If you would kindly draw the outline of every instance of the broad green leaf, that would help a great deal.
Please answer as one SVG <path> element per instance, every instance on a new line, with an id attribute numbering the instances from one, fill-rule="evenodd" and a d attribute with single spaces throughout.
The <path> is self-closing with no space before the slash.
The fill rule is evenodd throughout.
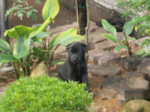
<path id="1" fill-rule="evenodd" d="M 53 65 L 57 65 L 55 64 L 59 65 L 64 64 L 64 60 L 56 60 L 54 61 L 53 61 L 49 64 Z"/>
<path id="2" fill-rule="evenodd" d="M 105 33 L 107 34 L 102 34 L 102 36 L 109 40 L 114 41 L 112 42 L 117 42 L 117 41 L 116 37 L 111 34 Z"/>
<path id="3" fill-rule="evenodd" d="M 136 55 L 137 55 L 141 56 L 145 54 L 145 52 L 144 48 L 139 49 L 136 53 Z"/>
<path id="4" fill-rule="evenodd" d="M 106 30 L 114 36 L 116 37 L 117 36 L 117 32 L 115 27 L 111 25 L 108 21 L 103 19 L 102 21 L 102 25 L 105 30 Z"/>
<path id="5" fill-rule="evenodd" d="M 145 39 L 144 41 L 139 44 L 141 48 L 142 47 L 145 46 L 146 44 L 146 46 L 150 44 L 150 39 Z"/>
<path id="6" fill-rule="evenodd" d="M 131 41 L 135 41 L 137 39 L 133 37 L 128 37 L 127 40 Z"/>
<path id="7" fill-rule="evenodd" d="M 4 52 L 11 52 L 11 50 L 9 44 L 4 40 L 0 39 L 0 50 Z"/>
<path id="8" fill-rule="evenodd" d="M 19 37 L 21 37 L 26 36 L 26 37 L 32 32 L 32 28 L 30 27 L 25 26 L 21 25 L 20 25 L 16 27 L 16 32 L 18 33 Z"/>
<path id="9" fill-rule="evenodd" d="M 11 38 L 18 38 L 19 36 L 15 29 L 15 27 L 12 28 L 5 31 L 4 35 L 7 36 Z"/>
<path id="10" fill-rule="evenodd" d="M 71 28 L 59 34 L 55 37 L 53 38 L 51 42 L 51 46 L 53 47 L 61 43 L 61 45 L 62 43 L 63 45 L 62 40 L 67 39 L 75 35 L 77 35 L 77 29 L 75 28 Z"/>
<path id="11" fill-rule="evenodd" d="M 123 30 L 125 34 L 126 35 L 130 35 L 132 32 L 134 28 L 134 24 L 130 22 L 128 22 L 126 23 L 125 24 L 123 27 Z"/>
<path id="12" fill-rule="evenodd" d="M 33 50 L 33 51 L 32 55 L 36 57 L 39 57 L 41 61 L 44 61 L 45 59 L 44 53 L 45 55 L 45 53 L 43 49 L 38 47 L 34 47 Z"/>
<path id="13" fill-rule="evenodd" d="M 29 53 L 30 48 L 30 44 L 31 40 L 30 39 L 20 38 L 18 40 L 17 38 L 15 45 L 14 44 L 14 49 L 13 53 L 16 59 L 17 58 L 19 58 L 17 59 L 22 58 L 26 57 Z"/>
<path id="14" fill-rule="evenodd" d="M 31 33 L 35 31 L 40 28 L 41 25 L 36 25 L 32 27 L 31 32 Z"/>
<path id="15" fill-rule="evenodd" d="M 137 40 L 133 37 L 127 37 L 127 41 L 130 42 Z M 120 41 L 119 42 L 119 43 L 124 44 L 126 44 L 126 38 L 125 37 Z"/>
<path id="16" fill-rule="evenodd" d="M 46 20 L 50 17 L 52 20 L 56 17 L 58 13 L 60 8 L 59 5 L 58 0 L 46 0 L 46 1 L 43 8 L 42 13 L 44 20 Z"/>
<path id="17" fill-rule="evenodd" d="M 143 53 L 142 57 L 149 56 L 150 56 L 150 52 L 148 52 L 144 54 Z"/>
<path id="18" fill-rule="evenodd" d="M 63 38 L 59 44 L 62 45 L 66 46 L 71 43 L 74 42 L 78 42 L 84 39 L 85 39 L 85 37 L 80 35 L 75 35 L 67 38 Z"/>
<path id="19" fill-rule="evenodd" d="M 35 43 L 42 45 L 43 45 L 43 40 L 37 39 L 39 40 L 35 40 L 34 43 L 37 44 Z"/>
<path id="20" fill-rule="evenodd" d="M 120 46 L 116 46 L 115 48 L 117 52 L 120 52 L 121 49 L 125 49 L 128 50 L 127 46 L 125 45 L 118 45 Z"/>
<path id="21" fill-rule="evenodd" d="M 18 60 L 14 57 L 15 56 L 4 54 L 0 54 L 0 63 L 5 63 L 14 62 Z"/>
<path id="22" fill-rule="evenodd" d="M 33 36 L 33 40 L 36 40 L 45 38 L 51 35 L 51 33 L 49 32 L 42 32 L 38 33 L 34 38 Z"/>
<path id="23" fill-rule="evenodd" d="M 16 26 L 12 28 L 5 31 L 5 36 L 9 36 L 9 37 L 17 39 L 18 38 L 25 36 L 27 37 L 28 36 L 31 31 L 32 33 L 33 28 L 28 27 L 23 25 L 19 25 L 17 26 Z"/>
<path id="24" fill-rule="evenodd" d="M 52 20 L 50 17 L 45 20 L 47 21 L 43 21 L 45 22 L 40 26 L 39 27 L 39 28 L 34 31 L 31 33 L 30 32 L 29 38 L 32 38 L 36 36 L 40 33 L 43 32 Z"/>

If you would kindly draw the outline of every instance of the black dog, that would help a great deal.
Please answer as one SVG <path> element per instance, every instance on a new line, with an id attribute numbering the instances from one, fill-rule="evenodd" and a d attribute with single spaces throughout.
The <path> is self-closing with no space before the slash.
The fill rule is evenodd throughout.
<path id="1" fill-rule="evenodd" d="M 77 42 L 75 42 L 67 46 L 68 56 L 68 57 L 65 63 L 60 70 L 58 74 L 58 75 L 61 79 L 66 81 L 70 80 L 77 81 L 80 83 L 85 83 L 87 86 L 88 91 L 89 89 L 89 87 L 87 73 L 87 63 L 85 57 L 85 53 L 87 49 L 87 46 L 85 44 Z"/>

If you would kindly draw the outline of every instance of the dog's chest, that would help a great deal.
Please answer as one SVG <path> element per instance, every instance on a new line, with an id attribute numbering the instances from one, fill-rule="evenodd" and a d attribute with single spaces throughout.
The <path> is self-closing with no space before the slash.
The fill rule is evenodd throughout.
<path id="1" fill-rule="evenodd" d="M 83 74 L 84 66 L 82 64 L 78 64 L 74 66 L 73 65 L 72 73 L 73 75 L 78 76 L 82 76 Z"/>

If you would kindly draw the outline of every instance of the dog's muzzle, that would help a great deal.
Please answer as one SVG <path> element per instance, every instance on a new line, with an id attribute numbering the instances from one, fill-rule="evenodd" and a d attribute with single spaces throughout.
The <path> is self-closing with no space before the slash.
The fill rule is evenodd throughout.
<path id="1" fill-rule="evenodd" d="M 73 63 L 77 63 L 79 61 L 77 57 L 75 56 L 73 56 L 72 55 L 71 60 Z"/>

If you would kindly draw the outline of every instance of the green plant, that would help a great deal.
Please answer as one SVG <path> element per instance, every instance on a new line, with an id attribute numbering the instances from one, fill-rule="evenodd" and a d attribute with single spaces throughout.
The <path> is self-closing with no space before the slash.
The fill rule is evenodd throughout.
<path id="1" fill-rule="evenodd" d="M 25 15 L 29 18 L 30 16 L 32 19 L 36 19 L 38 17 L 36 16 L 37 10 L 35 9 L 30 5 L 29 6 L 28 0 L 8 0 L 9 3 L 12 3 L 11 7 L 6 11 L 6 17 L 9 17 L 7 16 L 12 15 L 16 16 L 21 20 L 22 20 L 24 15 Z M 40 4 L 41 4 L 41 0 L 35 0 L 35 3 Z"/>
<path id="2" fill-rule="evenodd" d="M 146 39 L 140 43 L 139 44 L 139 50 L 135 53 L 138 55 L 143 57 L 148 56 L 150 55 L 150 39 Z"/>
<path id="3" fill-rule="evenodd" d="M 135 29 L 142 35 L 150 35 L 150 0 L 116 0 L 118 1 L 118 5 L 120 9 L 120 11 L 123 15 L 124 16 L 127 18 L 131 19 L 131 21 L 134 25 L 135 23 Z"/>
<path id="4" fill-rule="evenodd" d="M 132 54 L 129 44 L 129 42 L 127 41 L 132 40 L 136 38 L 130 37 L 129 38 L 129 33 L 130 35 L 133 30 L 134 26 L 135 25 L 131 23 L 133 22 L 127 22 L 124 26 L 123 28 L 124 38 L 119 41 L 117 37 L 117 31 L 115 27 L 110 24 L 107 20 L 102 20 L 102 25 L 105 30 L 109 32 L 110 33 L 106 33 L 102 35 L 107 39 L 112 41 L 112 42 L 116 43 L 117 47 L 116 45 L 116 49 L 119 53 L 121 49 L 126 49 L 128 52 L 129 56 L 133 55 Z"/>
<path id="5" fill-rule="evenodd" d="M 41 76 L 43 77 L 29 78 L 22 78 L 15 82 L 10 85 L 6 90 L 5 94 L 1 97 L 0 102 L 0 112 L 87 112 L 87 106 L 91 103 L 92 99 L 92 95 L 87 92 L 89 91 L 84 90 L 85 86 L 84 84 L 80 84 L 72 81 L 66 82 L 61 81 L 56 78 L 54 78 L 46 76 Z"/>
<path id="6" fill-rule="evenodd" d="M 61 45 L 67 45 L 75 41 L 80 41 L 78 40 L 84 39 L 84 37 L 77 34 L 77 29 L 73 28 L 71 28 L 61 33 L 54 37 L 52 37 L 50 33 L 46 31 L 46 27 L 52 22 L 57 15 L 59 11 L 59 5 L 58 0 L 46 0 L 45 4 L 43 8 L 42 13 L 44 21 L 42 25 L 36 26 L 32 28 L 33 27 L 22 26 L 24 25 L 19 25 L 5 31 L 5 35 L 16 40 L 16 41 L 13 47 L 10 47 L 8 43 L 6 41 L 2 40 L 0 40 L 0 51 L 3 51 L 3 54 L 0 54 L 0 63 L 13 63 L 17 78 L 20 78 L 20 76 L 25 76 L 29 75 L 31 71 L 30 67 L 32 64 L 32 58 L 35 57 L 40 59 L 40 61 L 45 61 L 45 62 L 48 68 L 52 63 L 57 65 L 58 61 L 53 63 L 53 55 L 55 50 Z M 48 39 L 47 41 L 46 37 L 52 38 L 50 39 Z M 37 47 L 37 43 L 39 44 Z"/>

